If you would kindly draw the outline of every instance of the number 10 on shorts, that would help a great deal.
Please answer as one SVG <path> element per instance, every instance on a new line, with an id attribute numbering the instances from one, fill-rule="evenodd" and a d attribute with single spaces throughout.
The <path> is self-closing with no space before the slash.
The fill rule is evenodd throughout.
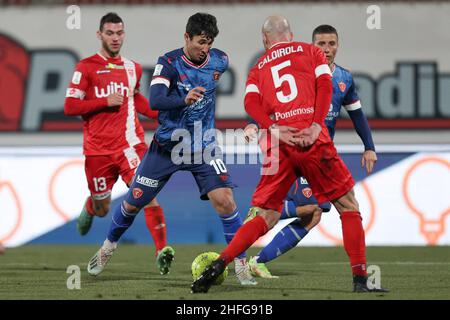
<path id="1" fill-rule="evenodd" d="M 215 170 L 218 175 L 222 173 L 226 173 L 227 171 L 227 169 L 224 163 L 221 159 L 214 159 L 216 160 L 212 160 L 209 164 L 214 167 Z"/>

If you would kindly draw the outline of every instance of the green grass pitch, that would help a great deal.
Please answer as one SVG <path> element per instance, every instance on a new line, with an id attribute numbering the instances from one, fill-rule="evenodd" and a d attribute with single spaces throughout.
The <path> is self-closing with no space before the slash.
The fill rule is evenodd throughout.
<path id="1" fill-rule="evenodd" d="M 191 277 L 190 270 L 191 263 L 199 253 L 207 251 L 220 251 L 225 246 L 193 245 L 175 245 L 176 257 L 169 275 L 159 276 L 154 259 L 154 247 L 139 245 L 120 245 L 109 264 L 103 273 L 97 277 L 90 277 L 86 271 L 87 262 L 97 249 L 97 246 L 45 245 L 29 245 L 8 250 L 5 255 L 0 256 L 0 299 L 145 299 L 186 300 L 201 299 L 254 300 L 345 299 L 450 299 L 450 247 L 368 247 L 367 252 L 369 265 L 378 265 L 381 270 L 381 281 L 383 286 L 389 288 L 392 292 L 383 294 L 362 294 L 352 293 L 351 275 L 347 257 L 342 247 L 298 247 L 267 265 L 274 275 L 280 275 L 279 279 L 258 279 L 258 285 L 253 287 L 245 287 L 238 284 L 232 265 L 230 265 L 230 274 L 222 285 L 212 287 L 207 294 L 190 294 Z M 69 290 L 66 283 L 69 275 L 66 271 L 69 265 L 78 265 L 81 270 L 81 289 Z M 250 248 L 249 255 L 255 254 L 259 248 Z"/>

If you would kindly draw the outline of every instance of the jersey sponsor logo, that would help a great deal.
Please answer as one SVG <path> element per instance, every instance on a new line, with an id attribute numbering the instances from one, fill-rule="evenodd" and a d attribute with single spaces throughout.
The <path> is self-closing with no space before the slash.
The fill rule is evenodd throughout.
<path id="1" fill-rule="evenodd" d="M 143 195 L 143 191 L 139 188 L 133 188 L 132 192 L 133 198 L 137 199 L 141 197 Z"/>
<path id="2" fill-rule="evenodd" d="M 163 65 L 161 64 L 157 64 L 155 67 L 154 71 L 153 76 L 157 76 L 161 75 L 161 72 L 163 68 Z"/>
<path id="3" fill-rule="evenodd" d="M 214 71 L 213 74 L 213 79 L 216 81 L 218 81 L 220 77 L 220 72 L 216 71 Z"/>
<path id="4" fill-rule="evenodd" d="M 144 185 L 148 187 L 154 188 L 158 187 L 159 181 L 157 180 L 151 179 L 147 177 L 138 175 L 136 179 L 136 182 L 140 184 Z"/>
<path id="5" fill-rule="evenodd" d="M 303 196 L 304 195 L 306 198 L 310 198 L 312 196 L 312 192 L 311 188 L 306 188 L 302 189 Z"/>
<path id="6" fill-rule="evenodd" d="M 258 64 L 258 68 L 261 69 L 265 64 L 284 56 L 288 55 L 292 53 L 301 52 L 303 52 L 302 45 L 294 46 L 293 45 L 288 47 L 278 49 L 273 51 L 268 55 L 264 57 L 263 61 L 262 61 Z"/>
<path id="7" fill-rule="evenodd" d="M 75 71 L 72 78 L 72 83 L 76 85 L 80 84 L 82 75 L 82 73 L 78 71 Z"/>
<path id="8" fill-rule="evenodd" d="M 345 83 L 341 81 L 338 85 L 340 90 L 342 91 L 340 92 L 345 92 L 346 86 L 346 84 Z"/>
<path id="9" fill-rule="evenodd" d="M 300 183 L 303 184 L 308 184 L 307 180 L 303 177 L 300 178 Z"/>
<path id="10" fill-rule="evenodd" d="M 275 120 L 277 121 L 281 119 L 283 120 L 294 116 L 305 114 L 313 114 L 314 112 L 314 107 L 301 107 L 303 108 L 299 108 L 285 112 L 275 112 Z"/>
<path id="11" fill-rule="evenodd" d="M 96 86 L 94 87 L 95 91 L 95 94 L 97 98 L 101 98 L 106 97 L 114 93 L 119 93 L 123 95 L 124 96 L 128 97 L 131 90 L 122 83 L 123 82 L 119 83 L 113 82 L 111 81 L 107 86 L 106 88 L 99 88 Z"/>

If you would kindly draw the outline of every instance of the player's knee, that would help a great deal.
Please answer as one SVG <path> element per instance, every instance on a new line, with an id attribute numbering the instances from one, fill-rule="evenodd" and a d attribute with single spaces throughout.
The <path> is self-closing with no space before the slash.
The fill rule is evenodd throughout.
<path id="1" fill-rule="evenodd" d="M 159 206 L 159 204 L 156 198 L 155 198 L 145 207 L 154 207 Z"/>
<path id="2" fill-rule="evenodd" d="M 273 210 L 263 210 L 260 214 L 260 215 L 265 221 L 269 229 L 273 228 L 277 223 L 279 220 L 281 215 L 280 213 Z"/>
<path id="3" fill-rule="evenodd" d="M 228 195 L 215 200 L 215 207 L 216 211 L 221 215 L 224 215 L 229 214 L 235 211 L 236 209 L 236 205 L 232 196 L 228 196 Z"/>
<path id="4" fill-rule="evenodd" d="M 109 205 L 103 205 L 105 206 L 100 206 L 96 212 L 96 216 L 100 217 L 104 217 L 108 214 L 109 210 Z"/>
<path id="5" fill-rule="evenodd" d="M 339 213 L 351 211 L 356 212 L 354 211 L 359 212 L 359 205 L 354 194 L 353 189 L 346 194 L 340 198 L 336 200 L 333 201 L 333 204 Z"/>
<path id="6" fill-rule="evenodd" d="M 107 201 L 102 201 L 95 203 L 94 206 L 95 215 L 99 217 L 105 217 L 108 213 L 110 209 L 110 203 Z"/>
<path id="7" fill-rule="evenodd" d="M 134 206 L 125 201 L 123 201 L 123 208 L 124 208 L 126 212 L 131 213 L 137 213 L 139 212 L 141 208 Z"/>

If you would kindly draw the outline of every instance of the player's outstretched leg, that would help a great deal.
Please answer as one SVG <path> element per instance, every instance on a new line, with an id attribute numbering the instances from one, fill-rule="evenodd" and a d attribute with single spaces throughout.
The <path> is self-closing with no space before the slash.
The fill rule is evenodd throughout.
<path id="1" fill-rule="evenodd" d="M 94 213 L 92 198 L 89 196 L 86 201 L 80 214 L 77 220 L 77 228 L 80 234 L 80 235 L 84 235 L 88 233 L 92 225 L 93 219 L 95 215 L 95 211 Z"/>
<path id="2" fill-rule="evenodd" d="M 246 253 L 245 251 L 240 254 L 234 259 L 235 273 L 238 280 L 241 285 L 256 285 L 257 282 L 250 272 L 250 269 L 246 259 Z M 227 243 L 230 243 L 238 229 L 242 226 L 242 220 L 239 211 L 236 209 L 234 212 L 228 215 L 224 215 L 220 216 L 223 228 L 224 236 Z"/>
<path id="3" fill-rule="evenodd" d="M 171 264 L 174 259 L 175 254 L 175 250 L 171 247 L 169 246 L 165 246 L 165 247 L 158 251 L 156 260 L 157 264 L 159 270 L 161 275 L 169 274 L 170 270 Z"/>
<path id="4" fill-rule="evenodd" d="M 279 231 L 269 244 L 262 249 L 256 256 L 251 258 L 250 263 L 251 272 L 255 275 L 264 278 L 279 278 L 272 275 L 270 271 L 266 267 L 265 263 L 273 260 L 295 247 L 307 234 L 308 230 L 302 225 L 300 219 L 296 219 Z"/>
<path id="5" fill-rule="evenodd" d="M 278 217 L 268 217 L 265 219 L 270 219 L 270 225 L 262 216 L 258 216 L 242 226 L 235 235 L 232 240 L 221 254 L 218 259 L 208 266 L 199 278 L 192 283 L 191 290 L 194 293 L 204 292 L 206 293 L 220 274 L 225 270 L 226 265 L 230 263 L 236 257 L 241 253 L 245 251 L 261 236 L 267 233 L 270 227 L 274 225 L 278 219 Z"/>
<path id="6" fill-rule="evenodd" d="M 208 194 L 209 199 L 219 215 L 222 223 L 223 231 L 226 242 L 230 243 L 239 229 L 240 229 L 243 224 L 239 211 L 236 207 L 233 197 L 232 189 L 228 187 L 213 189 Z M 246 254 L 245 250 L 240 252 L 234 257 L 235 267 L 235 273 L 238 280 L 241 285 L 256 285 L 257 282 L 252 275 L 246 259 Z"/>
<path id="7" fill-rule="evenodd" d="M 102 272 L 107 264 L 111 258 L 114 252 L 117 247 L 117 242 L 111 242 L 106 238 L 102 246 L 90 260 L 88 264 L 87 270 L 90 275 L 96 276 Z"/>

